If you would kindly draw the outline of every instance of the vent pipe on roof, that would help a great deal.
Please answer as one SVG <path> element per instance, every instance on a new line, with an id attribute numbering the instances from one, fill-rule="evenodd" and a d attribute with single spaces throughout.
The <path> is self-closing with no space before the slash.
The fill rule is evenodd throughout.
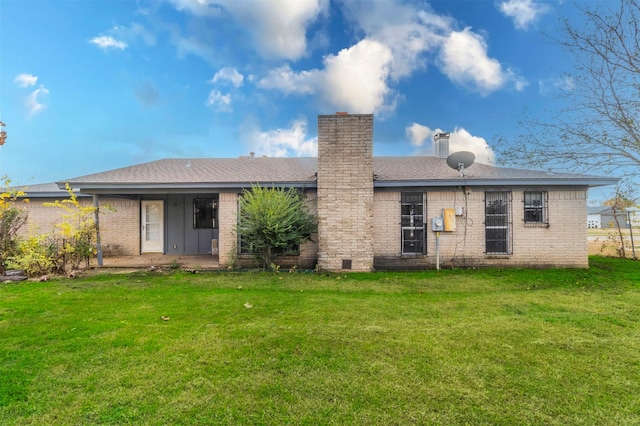
<path id="1" fill-rule="evenodd" d="M 434 135 L 434 139 L 435 147 L 436 157 L 440 159 L 446 159 L 449 155 L 449 141 L 450 133 L 441 132 Z"/>

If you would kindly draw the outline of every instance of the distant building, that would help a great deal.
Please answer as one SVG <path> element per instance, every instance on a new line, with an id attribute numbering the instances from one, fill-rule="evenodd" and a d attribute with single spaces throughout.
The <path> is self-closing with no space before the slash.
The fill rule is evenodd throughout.
<path id="1" fill-rule="evenodd" d="M 616 228 L 616 222 L 612 208 L 608 206 L 591 206 L 587 208 L 587 228 Z M 630 228 L 629 217 L 627 211 L 617 213 L 618 222 L 621 228 Z M 635 216 L 636 223 L 638 219 L 637 211 L 633 212 L 629 212 L 632 214 L 632 223 Z"/>

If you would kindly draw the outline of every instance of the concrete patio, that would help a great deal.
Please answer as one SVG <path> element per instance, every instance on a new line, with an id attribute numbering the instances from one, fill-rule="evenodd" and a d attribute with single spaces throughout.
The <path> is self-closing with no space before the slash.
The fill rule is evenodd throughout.
<path id="1" fill-rule="evenodd" d="M 220 269 L 217 256 L 207 255 L 178 255 L 147 254 L 135 256 L 115 256 L 103 257 L 103 266 L 98 266 L 96 259 L 92 259 L 91 266 L 99 268 L 111 268 L 144 269 L 153 267 L 160 268 L 168 268 L 177 266 L 182 269 L 212 270 L 216 270 Z"/>

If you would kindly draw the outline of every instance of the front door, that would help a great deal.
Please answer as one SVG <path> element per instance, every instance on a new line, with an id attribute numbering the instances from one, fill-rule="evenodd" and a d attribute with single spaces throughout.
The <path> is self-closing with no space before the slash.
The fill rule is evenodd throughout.
<path id="1" fill-rule="evenodd" d="M 164 243 L 163 237 L 164 233 L 163 215 L 164 207 L 162 200 L 142 201 L 141 230 L 141 253 L 163 253 Z"/>

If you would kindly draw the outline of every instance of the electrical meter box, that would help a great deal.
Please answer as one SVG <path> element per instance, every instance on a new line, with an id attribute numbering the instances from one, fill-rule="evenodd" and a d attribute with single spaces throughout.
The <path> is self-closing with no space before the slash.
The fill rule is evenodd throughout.
<path id="1" fill-rule="evenodd" d="M 433 218 L 432 219 L 432 231 L 443 231 L 444 229 L 444 222 L 442 217 L 435 217 Z"/>
<path id="2" fill-rule="evenodd" d="M 451 232 L 456 231 L 456 220 L 455 209 L 451 208 L 447 208 L 443 210 L 443 214 L 444 230 L 446 232 Z"/>

